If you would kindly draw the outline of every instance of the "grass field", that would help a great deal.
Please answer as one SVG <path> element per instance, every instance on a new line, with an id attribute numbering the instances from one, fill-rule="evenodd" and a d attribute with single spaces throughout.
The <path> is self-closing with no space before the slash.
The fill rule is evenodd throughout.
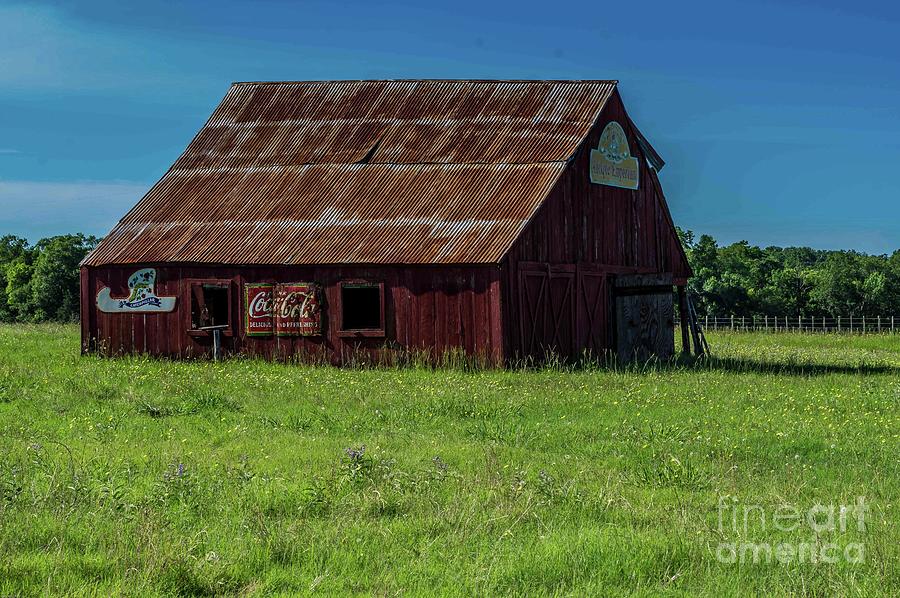
<path id="1" fill-rule="evenodd" d="M 35 595 L 366 594 L 669 595 L 900 595 L 900 337 L 750 334 L 710 334 L 715 359 L 705 364 L 625 371 L 583 369 L 578 371 L 340 370 L 237 360 L 218 364 L 80 357 L 75 326 L 0 326 L 0 596 Z M 828 527 L 828 508 L 855 505 L 861 495 L 868 506 L 863 531 L 852 516 L 844 529 Z M 745 544 L 800 547 L 794 558 L 751 560 L 737 548 Z M 813 522 L 775 527 L 776 514 L 814 509 Z"/>

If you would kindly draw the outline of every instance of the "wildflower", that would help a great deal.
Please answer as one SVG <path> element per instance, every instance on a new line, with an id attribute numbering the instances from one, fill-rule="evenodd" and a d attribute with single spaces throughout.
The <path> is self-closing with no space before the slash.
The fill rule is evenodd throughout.
<path id="1" fill-rule="evenodd" d="M 186 474 L 184 464 L 180 462 L 173 465 L 170 470 L 165 472 L 163 478 L 167 482 L 184 478 Z"/>
<path id="2" fill-rule="evenodd" d="M 539 479 L 542 484 L 546 486 L 552 485 L 554 481 L 553 477 L 548 473 L 544 470 L 540 470 L 539 475 Z"/>
<path id="3" fill-rule="evenodd" d="M 353 462 L 361 461 L 365 453 L 366 447 L 364 444 L 357 448 L 349 447 L 345 449 L 345 451 L 349 459 Z"/>

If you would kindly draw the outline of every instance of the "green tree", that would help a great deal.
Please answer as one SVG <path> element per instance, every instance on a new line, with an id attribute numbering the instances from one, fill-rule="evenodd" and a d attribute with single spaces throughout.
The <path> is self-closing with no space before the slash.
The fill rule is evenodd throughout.
<path id="1" fill-rule="evenodd" d="M 0 236 L 0 264 L 5 264 L 10 262 L 27 254 L 29 250 L 27 240 L 13 235 Z"/>
<path id="2" fill-rule="evenodd" d="M 700 315 L 715 314 L 720 310 L 723 301 L 719 295 L 720 291 L 719 284 L 718 245 L 712 236 L 704 234 L 693 244 L 694 232 L 688 231 L 689 238 L 692 243 L 685 248 L 694 277 L 688 282 L 688 291 L 696 300 L 695 307 Z"/>
<path id="3" fill-rule="evenodd" d="M 78 319 L 80 288 L 79 263 L 96 244 L 96 238 L 77 234 L 57 236 L 41 240 L 36 247 L 36 253 L 30 287 L 31 318 L 37 320 L 71 321 Z"/>
<path id="4" fill-rule="evenodd" d="M 841 315 L 860 315 L 864 306 L 862 290 L 866 275 L 860 255 L 851 251 L 842 251 L 838 252 L 830 252 L 820 266 L 815 269 L 810 294 L 810 302 L 814 311 L 828 314 L 834 317 Z"/>
<path id="5" fill-rule="evenodd" d="M 811 272 L 807 269 L 795 266 L 785 266 L 772 272 L 763 291 L 766 298 L 765 306 L 762 311 L 768 315 L 792 316 L 813 315 L 808 313 L 809 295 L 813 285 Z"/>
<path id="6" fill-rule="evenodd" d="M 683 248 L 684 248 L 686 252 L 691 250 L 695 243 L 695 236 L 693 231 L 680 228 L 681 227 L 676 226 L 676 232 Z"/>
<path id="7" fill-rule="evenodd" d="M 865 277 L 860 285 L 859 292 L 861 299 L 860 306 L 860 310 L 863 314 L 870 313 L 884 313 L 887 306 L 888 293 L 887 278 L 884 272 L 880 271 L 871 271 Z"/>
<path id="8" fill-rule="evenodd" d="M 767 247 L 762 249 L 744 241 L 721 247 L 711 235 L 701 235 L 698 240 L 692 232 L 679 230 L 679 235 L 694 273 L 688 287 L 694 298 L 700 315 L 729 316 L 775 315 L 779 316 L 868 315 L 900 313 L 900 250 L 889 256 L 872 256 L 853 251 L 826 251 L 803 247 Z"/>
<path id="9" fill-rule="evenodd" d="M 5 265 L 6 291 L 6 300 L 11 320 L 27 321 L 32 319 L 33 311 L 31 303 L 31 280 L 33 269 L 32 265 L 23 256 Z"/>
<path id="10" fill-rule="evenodd" d="M 8 284 L 7 267 L 14 262 L 25 259 L 25 257 L 28 252 L 28 243 L 25 239 L 11 235 L 0 237 L 0 321 L 12 321 L 15 317 L 15 312 L 9 303 L 7 289 Z"/>

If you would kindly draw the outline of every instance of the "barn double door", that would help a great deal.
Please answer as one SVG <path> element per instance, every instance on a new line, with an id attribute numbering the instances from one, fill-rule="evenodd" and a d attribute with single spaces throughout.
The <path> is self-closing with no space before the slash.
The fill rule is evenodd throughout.
<path id="1" fill-rule="evenodd" d="M 521 355 L 543 360 L 550 355 L 556 355 L 569 360 L 577 358 L 586 352 L 596 356 L 601 355 L 612 345 L 609 327 L 609 279 L 606 272 L 583 265 L 529 263 L 519 264 L 519 300 Z"/>
<path id="2" fill-rule="evenodd" d="M 674 355 L 674 320 L 672 275 L 648 274 L 620 276 L 615 279 L 613 292 L 615 304 L 616 325 L 615 340 L 619 362 L 637 361 L 641 362 L 653 358 L 668 359 Z"/>

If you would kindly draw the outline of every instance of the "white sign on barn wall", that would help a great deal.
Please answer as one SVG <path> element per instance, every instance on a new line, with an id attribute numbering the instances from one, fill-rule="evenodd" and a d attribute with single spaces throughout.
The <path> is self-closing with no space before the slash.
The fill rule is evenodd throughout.
<path id="1" fill-rule="evenodd" d="M 163 312 L 172 312 L 175 306 L 176 297 L 158 297 L 155 293 L 156 270 L 152 268 L 145 268 L 135 272 L 129 277 L 128 286 L 131 294 L 126 298 L 118 298 L 112 297 L 109 287 L 103 287 L 98 293 L 96 302 L 99 310 L 106 313 Z"/>
<path id="2" fill-rule="evenodd" d="M 637 158 L 631 156 L 627 136 L 619 123 L 612 121 L 606 125 L 601 135 L 597 149 L 592 149 L 590 156 L 590 178 L 592 183 L 637 190 L 639 182 L 639 168 Z"/>

